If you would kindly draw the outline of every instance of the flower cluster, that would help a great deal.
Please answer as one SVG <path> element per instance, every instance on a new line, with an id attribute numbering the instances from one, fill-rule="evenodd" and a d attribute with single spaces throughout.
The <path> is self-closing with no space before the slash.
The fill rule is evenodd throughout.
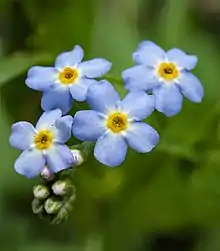
<path id="1" fill-rule="evenodd" d="M 106 80 L 97 80 L 109 71 L 112 64 L 104 59 L 98 58 L 82 62 L 84 54 L 83 49 L 78 45 L 74 47 L 72 51 L 62 53 L 56 58 L 54 67 L 33 66 L 28 72 L 25 83 L 29 87 L 43 92 L 41 105 L 44 112 L 34 128 L 29 122 L 20 122 L 13 124 L 10 139 L 11 146 L 23 151 L 15 163 L 15 169 L 18 173 L 30 178 L 34 177 L 41 173 L 46 164 L 52 173 L 56 173 L 76 165 L 75 152 L 79 155 L 78 162 L 83 163 L 82 156 L 65 144 L 72 135 L 82 141 L 94 142 L 94 157 L 103 164 L 112 167 L 122 164 L 125 159 L 128 146 L 140 153 L 150 152 L 157 144 L 159 140 L 159 135 L 151 126 L 143 122 L 155 109 L 169 117 L 178 113 L 181 109 L 184 96 L 193 102 L 201 102 L 204 94 L 203 88 L 199 80 L 190 72 L 197 64 L 197 56 L 189 55 L 176 48 L 166 52 L 150 40 L 139 43 L 137 50 L 133 54 L 133 59 L 136 65 L 122 72 L 122 77 L 125 87 L 129 91 L 122 101 L 111 83 Z M 91 110 L 78 111 L 74 116 L 66 115 L 71 109 L 74 100 L 87 102 Z"/>
<path id="2" fill-rule="evenodd" d="M 157 144 L 159 140 L 159 133 L 144 121 L 155 109 L 169 117 L 179 113 L 182 107 L 183 96 L 196 103 L 201 102 L 204 94 L 203 88 L 199 80 L 190 72 L 197 64 L 197 57 L 193 55 L 188 55 L 176 48 L 166 52 L 150 40 L 139 43 L 137 50 L 133 54 L 133 59 L 136 65 L 122 72 L 122 82 L 128 92 L 122 100 L 111 83 L 104 78 L 100 80 L 111 68 L 111 63 L 104 59 L 98 58 L 82 62 L 84 54 L 83 49 L 78 45 L 74 47 L 72 51 L 62 53 L 56 59 L 53 67 L 34 66 L 28 72 L 25 83 L 28 87 L 42 92 L 41 106 L 44 111 L 34 127 L 31 123 L 22 121 L 12 125 L 12 131 L 10 137 L 10 144 L 22 152 L 15 162 L 14 169 L 20 174 L 30 178 L 40 174 L 45 184 L 39 184 L 34 189 L 33 211 L 37 213 L 43 213 L 61 215 L 66 209 L 62 200 L 58 200 L 54 197 L 64 196 L 66 192 L 67 182 L 59 181 L 55 182 L 54 177 L 65 171 L 84 163 L 90 153 L 94 151 L 94 157 L 101 163 L 110 167 L 120 166 L 125 161 L 128 146 L 140 153 L 150 152 Z M 79 110 L 73 117 L 66 114 L 71 110 L 74 100 L 79 102 L 86 101 L 92 110 Z M 75 146 L 67 146 L 67 142 L 71 137 L 71 135 L 83 142 Z M 68 201 L 72 200 L 73 194 L 68 196 Z"/>

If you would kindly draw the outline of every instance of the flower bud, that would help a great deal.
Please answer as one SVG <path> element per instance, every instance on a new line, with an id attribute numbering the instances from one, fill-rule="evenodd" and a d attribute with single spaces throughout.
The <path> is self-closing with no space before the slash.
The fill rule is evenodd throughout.
<path id="1" fill-rule="evenodd" d="M 41 173 L 41 177 L 45 180 L 48 180 L 49 181 L 53 179 L 54 177 L 54 175 L 51 171 L 47 166 L 45 166 L 42 171 Z"/>
<path id="2" fill-rule="evenodd" d="M 43 207 L 42 200 L 40 200 L 36 198 L 32 201 L 32 210 L 34 214 L 39 214 L 43 212 Z"/>
<path id="3" fill-rule="evenodd" d="M 46 199 L 49 195 L 50 194 L 49 190 L 46 186 L 39 184 L 35 186 L 33 190 L 34 197 L 38 199 L 42 199 L 40 200 Z"/>
<path id="4" fill-rule="evenodd" d="M 52 189 L 54 194 L 60 196 L 66 195 L 72 191 L 73 189 L 73 185 L 70 180 L 59 180 L 57 181 L 52 185 Z"/>
<path id="5" fill-rule="evenodd" d="M 74 165 L 77 166 L 82 165 L 84 161 L 83 155 L 81 151 L 77 149 L 71 149 L 71 152 L 73 156 L 74 160 Z"/>
<path id="6" fill-rule="evenodd" d="M 54 214 L 58 213 L 58 212 L 61 208 L 63 203 L 55 198 L 49 198 L 45 201 L 44 206 L 44 207 L 47 213 L 50 214 Z"/>

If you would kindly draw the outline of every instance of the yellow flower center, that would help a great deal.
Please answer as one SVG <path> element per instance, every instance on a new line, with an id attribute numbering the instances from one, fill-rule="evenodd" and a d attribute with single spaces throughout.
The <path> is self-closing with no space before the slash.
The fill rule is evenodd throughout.
<path id="1" fill-rule="evenodd" d="M 159 76 L 165 79 L 166 80 L 172 80 L 178 77 L 179 73 L 178 69 L 177 68 L 174 63 L 167 63 L 163 62 L 165 63 L 161 63 L 159 67 L 158 72 Z"/>
<path id="2" fill-rule="evenodd" d="M 120 133 L 122 131 L 126 130 L 127 128 L 128 123 L 126 114 L 117 112 L 113 113 L 108 116 L 107 123 L 107 127 L 112 131 L 115 133 Z"/>
<path id="3" fill-rule="evenodd" d="M 53 139 L 53 135 L 50 131 L 46 130 L 41 130 L 35 137 L 34 141 L 35 145 L 36 148 L 40 150 L 44 150 L 49 148 L 51 146 Z"/>
<path id="4" fill-rule="evenodd" d="M 78 71 L 79 70 L 75 69 L 69 67 L 64 68 L 61 72 L 60 72 L 58 77 L 61 83 L 65 85 L 73 84 L 77 79 L 79 74 L 78 75 Z"/>

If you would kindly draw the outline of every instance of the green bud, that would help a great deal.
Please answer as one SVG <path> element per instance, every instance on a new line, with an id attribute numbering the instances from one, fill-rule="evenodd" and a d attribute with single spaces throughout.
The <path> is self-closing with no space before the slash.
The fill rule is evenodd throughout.
<path id="1" fill-rule="evenodd" d="M 42 201 L 36 198 L 32 201 L 32 210 L 34 214 L 38 214 L 42 213 L 44 209 L 43 206 Z"/>
<path id="2" fill-rule="evenodd" d="M 92 142 L 87 142 L 85 141 L 80 144 L 70 147 L 70 149 L 73 155 L 75 162 L 74 160 L 74 164 L 75 166 L 79 166 L 81 165 L 87 160 L 89 156 L 92 152 L 94 148 L 94 143 Z"/>
<path id="3" fill-rule="evenodd" d="M 50 214 L 54 214 L 58 213 L 58 212 L 61 208 L 63 203 L 55 198 L 49 198 L 45 201 L 44 206 L 44 207 L 47 213 Z"/>
<path id="4" fill-rule="evenodd" d="M 73 185 L 70 180 L 59 180 L 55 182 L 52 186 L 53 193 L 56 195 L 61 196 L 69 194 L 73 189 L 74 188 Z"/>
<path id="5" fill-rule="evenodd" d="M 44 185 L 39 184 L 35 186 L 33 190 L 34 197 L 38 199 L 42 199 L 40 200 L 46 199 L 49 195 L 50 193 L 48 187 L 47 187 Z"/>

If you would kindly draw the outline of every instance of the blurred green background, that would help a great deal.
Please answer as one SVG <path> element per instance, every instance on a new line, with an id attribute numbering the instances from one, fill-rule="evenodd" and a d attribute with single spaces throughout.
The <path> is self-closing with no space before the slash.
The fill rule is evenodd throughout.
<path id="1" fill-rule="evenodd" d="M 1 166 L 0 185 L 0 249 L 14 251 L 70 251 L 192 251 L 220 251 L 220 98 L 220 0 L 52 0 L 0 0 L 0 157 Z M 10 147 L 8 141 L 11 124 L 19 120 L 36 121 L 41 112 L 40 103 L 41 93 L 27 88 L 24 84 L 25 77 L 29 67 L 35 65 L 51 65 L 58 53 L 72 49 L 75 44 L 81 44 L 85 50 L 85 58 L 103 57 L 113 62 L 112 76 L 120 79 L 120 71 L 133 65 L 131 55 L 141 40 L 153 40 L 165 49 L 178 47 L 189 53 L 198 55 L 199 61 L 195 73 L 201 80 L 205 89 L 205 98 L 201 104 L 195 104 L 185 101 L 183 109 L 179 115 L 168 119 L 156 111 L 147 121 L 160 132 L 161 139 L 157 148 L 149 154 L 142 155 L 130 150 L 125 163 L 120 167 L 113 169 L 102 166 L 91 157 L 87 164 L 76 170 L 74 180 L 78 195 L 68 222 L 57 226 L 53 226 L 37 218 L 31 211 L 32 187 L 36 180 L 28 180 L 14 172 L 13 163 L 19 152 Z M 123 84 L 116 80 L 115 86 L 123 96 Z M 84 105 L 78 104 L 77 110 Z"/>

